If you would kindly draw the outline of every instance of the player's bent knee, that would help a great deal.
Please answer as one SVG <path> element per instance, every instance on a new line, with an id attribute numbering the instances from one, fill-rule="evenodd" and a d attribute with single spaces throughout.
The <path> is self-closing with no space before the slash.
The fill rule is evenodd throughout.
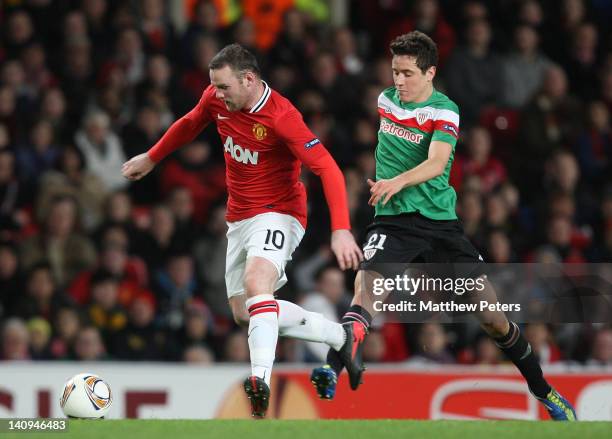
<path id="1" fill-rule="evenodd" d="M 243 294 L 234 296 L 229 299 L 230 308 L 232 313 L 233 318 L 236 324 L 240 326 L 244 326 L 248 327 L 249 323 L 249 316 L 246 307 L 245 302 L 246 298 Z"/>
<path id="2" fill-rule="evenodd" d="M 233 318 L 236 324 L 242 327 L 248 327 L 249 325 L 249 315 L 245 312 L 240 312 L 238 313 L 233 313 Z"/>
<path id="3" fill-rule="evenodd" d="M 254 258 L 251 261 L 250 259 L 244 274 L 244 286 L 247 297 L 253 297 L 262 294 L 272 294 L 278 278 L 278 270 L 271 262 L 262 258 Z"/>

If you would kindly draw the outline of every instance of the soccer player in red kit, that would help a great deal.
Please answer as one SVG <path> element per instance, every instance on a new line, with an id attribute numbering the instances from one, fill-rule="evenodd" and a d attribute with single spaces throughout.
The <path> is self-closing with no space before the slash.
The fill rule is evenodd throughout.
<path id="1" fill-rule="evenodd" d="M 344 178 L 336 163 L 320 141 L 305 125 L 301 115 L 290 102 L 262 81 L 255 57 L 238 44 L 232 44 L 221 50 L 209 64 L 211 83 L 195 107 L 171 126 L 157 144 L 147 152 L 134 157 L 123 165 L 122 172 L 127 179 L 137 180 L 149 173 L 168 154 L 192 140 L 211 122 L 215 122 L 224 147 L 227 186 L 229 195 L 227 204 L 228 240 L 225 277 L 230 307 L 237 323 L 248 325 L 252 375 L 245 380 L 244 387 L 251 402 L 253 417 L 264 417 L 268 405 L 270 379 L 278 335 L 325 343 L 339 352 L 350 351 L 353 343 L 352 326 L 331 322 L 320 314 L 309 312 L 290 302 L 275 299 L 273 292 L 286 283 L 285 266 L 304 235 L 307 213 L 305 188 L 299 180 L 301 164 L 305 164 L 322 179 L 325 197 L 331 213 L 331 247 L 342 269 L 358 267 L 362 254 L 351 233 Z"/>

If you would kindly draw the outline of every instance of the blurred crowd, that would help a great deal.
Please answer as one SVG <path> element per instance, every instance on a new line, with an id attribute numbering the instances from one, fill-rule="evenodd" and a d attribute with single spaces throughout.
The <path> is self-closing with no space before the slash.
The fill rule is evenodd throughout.
<path id="1" fill-rule="evenodd" d="M 374 152 L 378 129 L 377 96 L 392 83 L 388 43 L 395 36 L 418 28 L 438 42 L 440 58 L 435 85 L 459 105 L 462 125 L 450 181 L 458 193 L 458 211 L 466 232 L 489 262 L 611 262 L 612 244 L 612 3 L 604 0 L 472 0 L 347 0 L 347 26 L 331 26 L 330 7 L 326 0 L 182 0 L 185 28 L 170 20 L 170 0 L 4 0 L 0 12 L 0 360 L 128 360 L 209 362 L 248 362 L 246 332 L 235 325 L 227 306 L 224 278 L 226 237 L 223 151 L 214 125 L 163 162 L 144 180 L 131 183 L 121 177 L 121 163 L 153 145 L 173 121 L 192 108 L 209 82 L 207 63 L 225 44 L 236 41 L 256 53 L 268 84 L 292 100 L 344 171 L 354 232 L 361 238 L 372 217 L 365 180 L 375 176 Z M 350 304 L 353 274 L 338 270 L 329 247 L 329 220 L 320 180 L 305 169 L 302 177 L 309 191 L 309 227 L 289 269 L 289 283 L 278 294 L 337 321 Z M 505 361 L 493 343 L 473 325 L 400 325 L 379 321 L 366 343 L 365 361 L 494 364 Z M 608 325 L 583 324 L 563 325 L 529 324 L 522 328 L 543 363 L 568 362 L 612 365 L 612 328 Z M 327 347 L 280 339 L 278 361 L 322 361 Z"/>

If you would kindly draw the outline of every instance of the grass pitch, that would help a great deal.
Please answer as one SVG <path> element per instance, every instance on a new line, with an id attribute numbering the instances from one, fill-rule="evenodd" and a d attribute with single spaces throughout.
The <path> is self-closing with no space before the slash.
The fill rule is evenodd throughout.
<path id="1" fill-rule="evenodd" d="M 0 436 L 4 439 L 20 439 L 40 437 L 62 439 L 74 438 L 85 439 L 93 438 L 108 439 L 181 439 L 185 438 L 220 439 L 251 439 L 255 438 L 272 439 L 280 438 L 297 439 L 317 439 L 350 437 L 352 439 L 429 438 L 472 438 L 476 437 L 511 438 L 608 438 L 612 438 L 612 422 L 584 422 L 566 423 L 547 421 L 540 422 L 530 421 L 433 421 L 377 420 L 349 421 L 343 420 L 307 420 L 303 421 L 275 420 L 252 421 L 248 420 L 100 420 L 96 421 L 70 420 L 68 432 L 58 433 L 4 433 Z"/>

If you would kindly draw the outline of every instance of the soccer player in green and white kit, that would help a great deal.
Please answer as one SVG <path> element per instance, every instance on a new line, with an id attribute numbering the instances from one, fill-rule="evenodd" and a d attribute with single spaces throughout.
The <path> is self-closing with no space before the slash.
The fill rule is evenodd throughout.
<path id="1" fill-rule="evenodd" d="M 371 302 L 363 291 L 364 275 L 382 264 L 420 262 L 427 255 L 428 260 L 456 263 L 482 263 L 482 257 L 465 236 L 455 211 L 456 193 L 448 183 L 459 127 L 459 108 L 448 97 L 434 88 L 432 82 L 435 75 L 438 56 L 436 44 L 425 34 L 415 31 L 396 38 L 390 45 L 394 86 L 383 91 L 377 100 L 380 123 L 376 153 L 376 182 L 369 180 L 371 196 L 368 204 L 375 206 L 375 220 L 369 227 L 366 242 L 363 248 L 365 258 L 355 279 L 355 295 L 351 307 L 343 318 L 344 325 L 350 328 L 352 346 L 342 355 L 332 349 L 328 355 L 326 365 L 313 370 L 311 379 L 320 397 L 326 399 L 333 399 L 338 374 L 346 366 L 352 390 L 356 390 L 360 383 L 363 371 L 362 346 L 374 313 Z M 517 367 L 526 380 L 533 395 L 545 405 L 551 417 L 556 420 L 576 420 L 575 412 L 571 405 L 548 384 L 530 346 L 515 323 L 509 321 L 501 310 L 490 313 L 477 315 L 483 328 Z"/>

